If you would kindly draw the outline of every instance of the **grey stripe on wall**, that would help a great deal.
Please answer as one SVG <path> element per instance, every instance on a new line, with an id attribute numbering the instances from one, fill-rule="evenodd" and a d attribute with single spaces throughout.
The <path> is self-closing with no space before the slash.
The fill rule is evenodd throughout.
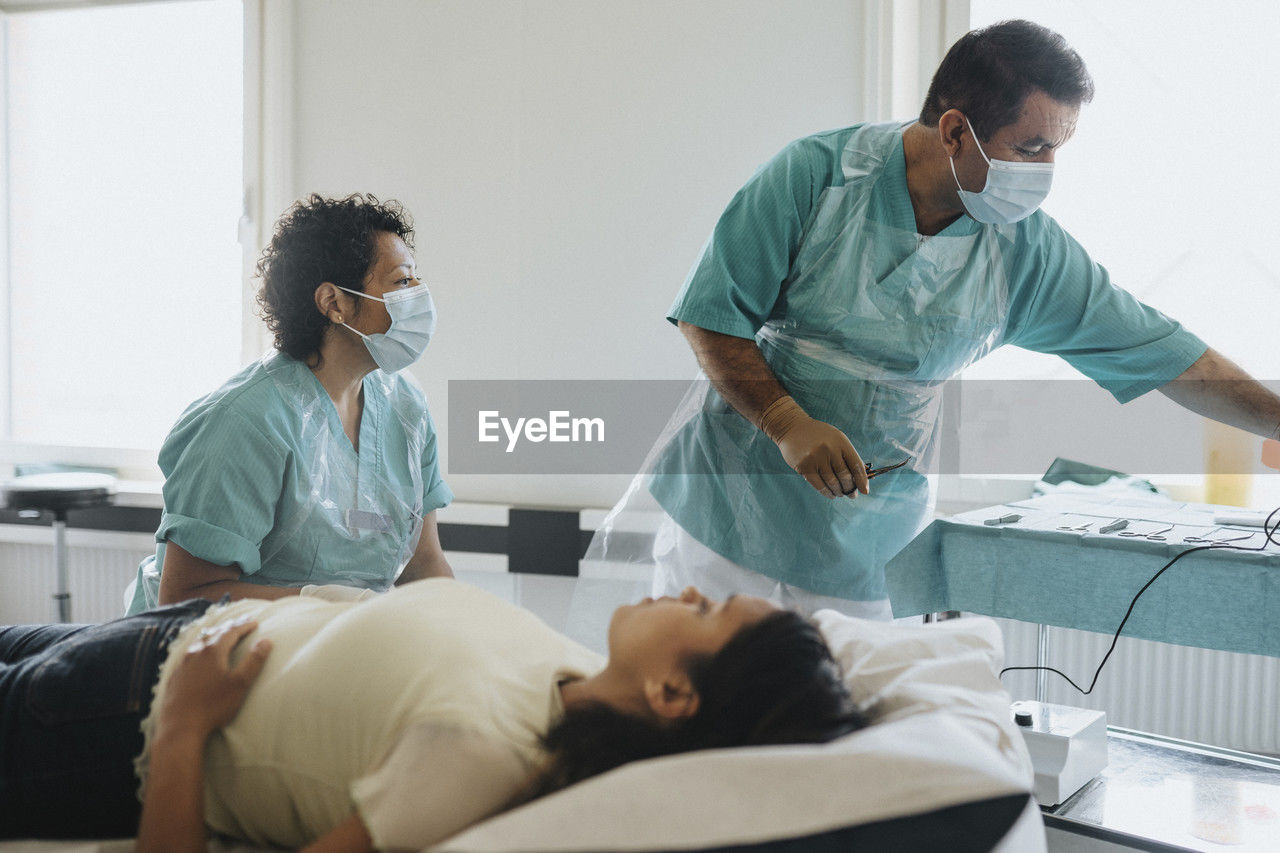
<path id="1" fill-rule="evenodd" d="M 546 575 L 573 576 L 578 575 L 578 564 L 591 537 L 591 531 L 581 531 L 578 511 L 511 508 L 506 526 L 440 522 L 439 533 L 442 547 L 448 551 L 507 555 L 510 572 Z M 158 528 L 162 511 L 154 508 L 107 506 L 68 511 L 68 528 L 124 532 L 151 533 Z M 35 518 L 22 518 L 17 510 L 0 510 L 0 524 L 51 527 L 53 515 L 43 511 Z"/>

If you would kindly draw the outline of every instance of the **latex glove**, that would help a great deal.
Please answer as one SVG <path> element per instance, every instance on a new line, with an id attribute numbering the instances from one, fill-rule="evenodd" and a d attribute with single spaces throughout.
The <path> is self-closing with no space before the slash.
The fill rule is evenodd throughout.
<path id="1" fill-rule="evenodd" d="M 816 491 L 830 498 L 843 495 L 853 497 L 857 491 L 869 494 L 869 481 L 865 464 L 845 434 L 830 424 L 809 417 L 791 396 L 783 396 L 766 408 L 760 417 L 759 427 L 777 444 L 786 463 L 803 476 Z"/>
<path id="2" fill-rule="evenodd" d="M 336 584 L 316 585 L 310 584 L 302 587 L 300 591 L 300 596 L 313 597 L 334 602 L 363 601 L 378 595 L 374 590 L 352 587 Z"/>

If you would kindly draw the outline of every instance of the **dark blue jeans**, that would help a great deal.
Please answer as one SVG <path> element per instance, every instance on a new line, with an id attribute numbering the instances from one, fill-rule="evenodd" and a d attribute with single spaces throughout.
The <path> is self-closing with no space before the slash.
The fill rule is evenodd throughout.
<path id="1" fill-rule="evenodd" d="M 203 614 L 211 602 L 196 599 L 97 625 L 37 625 L 0 628 L 0 838 L 104 838 L 136 835 L 140 811 L 132 762 L 143 747 L 139 724 L 149 712 L 153 690 L 168 644 L 183 626 Z"/>

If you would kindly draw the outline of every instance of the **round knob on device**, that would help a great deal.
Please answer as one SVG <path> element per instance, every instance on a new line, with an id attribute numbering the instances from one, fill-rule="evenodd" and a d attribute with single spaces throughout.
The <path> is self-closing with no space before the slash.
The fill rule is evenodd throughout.
<path id="1" fill-rule="evenodd" d="M 1023 727 L 1030 727 L 1033 723 L 1033 717 L 1030 711 L 1021 710 L 1015 712 L 1014 720 L 1017 725 Z"/>

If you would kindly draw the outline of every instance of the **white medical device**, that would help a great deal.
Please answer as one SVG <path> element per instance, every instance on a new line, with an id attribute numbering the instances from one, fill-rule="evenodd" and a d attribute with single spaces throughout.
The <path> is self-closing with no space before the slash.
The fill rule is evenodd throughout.
<path id="1" fill-rule="evenodd" d="M 1219 511 L 1214 514 L 1214 524 L 1225 524 L 1250 527 L 1264 528 L 1268 516 L 1267 512 L 1252 512 L 1240 510 L 1241 511 Z"/>
<path id="2" fill-rule="evenodd" d="M 1107 765 L 1106 716 L 1104 712 L 1027 700 L 1012 703 L 1011 710 L 1014 720 L 1022 733 L 1031 757 L 1034 771 L 1034 797 L 1041 806 L 1055 806 L 1066 800 L 1103 771 Z"/>

